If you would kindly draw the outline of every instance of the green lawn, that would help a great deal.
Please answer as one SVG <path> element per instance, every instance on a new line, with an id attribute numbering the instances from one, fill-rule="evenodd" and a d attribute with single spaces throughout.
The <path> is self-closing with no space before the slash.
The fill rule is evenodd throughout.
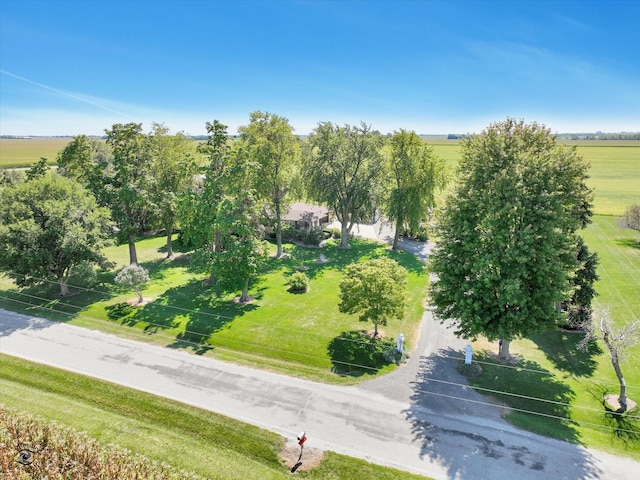
<path id="1" fill-rule="evenodd" d="M 65 371 L 37 364 L 0 354 L 0 404 L 58 422 L 84 432 L 104 445 L 113 443 L 154 460 L 167 463 L 177 468 L 190 471 L 209 479 L 285 479 L 291 476 L 288 470 L 292 465 L 282 464 L 278 456 L 286 440 L 279 435 L 206 411 L 170 400 Z M 328 451 L 320 466 L 307 472 L 297 472 L 301 478 L 316 479 L 418 479 L 424 477 L 379 466 Z"/>
<path id="2" fill-rule="evenodd" d="M 99 283 L 90 290 L 80 290 L 73 296 L 62 299 L 58 297 L 56 285 L 18 290 L 6 278 L 0 281 L 0 306 L 13 310 L 26 311 L 49 318 L 175 348 L 184 348 L 194 352 L 318 380 L 350 384 L 358 380 L 355 376 L 340 376 L 332 372 L 332 360 L 327 349 L 332 340 L 345 331 L 372 329 L 373 325 L 359 322 L 356 315 L 349 316 L 338 311 L 338 283 L 345 265 L 358 260 L 383 255 L 392 257 L 409 270 L 409 307 L 403 319 L 391 321 L 380 329 L 392 338 L 402 331 L 408 340 L 407 347 L 411 348 L 421 319 L 423 299 L 426 293 L 427 279 L 422 263 L 411 254 L 390 251 L 386 244 L 355 239 L 350 249 L 339 249 L 332 243 L 321 250 L 301 248 L 291 244 L 286 245 L 287 259 L 271 258 L 263 275 L 249 290 L 255 301 L 242 306 L 233 299 L 238 294 L 221 292 L 202 283 L 206 276 L 189 271 L 188 255 L 182 254 L 172 260 L 164 260 L 164 237 L 141 240 L 137 244 L 139 262 L 150 270 L 151 284 L 142 294 L 153 301 L 142 307 L 132 307 L 126 301 L 134 296 L 113 286 L 114 271 L 101 275 Z M 288 276 L 302 266 L 310 279 L 310 290 L 303 294 L 292 294 L 287 289 Z M 107 255 L 121 267 L 128 261 L 127 245 L 108 249 Z M 374 374 L 396 368 L 392 364 L 367 373 Z M 330 260 L 326 263 L 315 262 L 321 252 Z"/>
<path id="3" fill-rule="evenodd" d="M 634 412 L 629 416 L 621 418 L 604 412 L 602 400 L 604 393 L 619 393 L 619 387 L 608 353 L 603 345 L 593 345 L 589 352 L 578 350 L 577 345 L 584 335 L 576 332 L 554 331 L 513 342 L 511 351 L 521 357 L 516 369 L 497 364 L 491 352 L 481 350 L 486 345 L 478 344 L 479 356 L 484 373 L 471 379 L 472 385 L 482 388 L 508 392 L 519 396 L 492 395 L 516 409 L 538 412 L 540 416 L 516 411 L 508 415 L 510 421 L 529 430 L 640 460 L 640 412 Z M 594 306 L 609 308 L 612 319 L 619 325 L 640 316 L 640 233 L 629 229 L 620 229 L 615 217 L 596 216 L 583 235 L 591 251 L 597 252 L 600 258 L 598 269 L 600 280 L 595 284 L 598 294 Z M 621 365 L 628 389 L 628 397 L 640 403 L 640 342 L 630 350 Z"/>

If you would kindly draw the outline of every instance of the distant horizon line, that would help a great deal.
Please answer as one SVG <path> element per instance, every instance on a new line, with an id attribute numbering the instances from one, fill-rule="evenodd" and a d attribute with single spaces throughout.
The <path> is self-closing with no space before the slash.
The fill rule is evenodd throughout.
<path id="1" fill-rule="evenodd" d="M 43 138 L 71 138 L 82 135 L 94 138 L 106 138 L 107 134 L 91 134 L 80 133 L 76 134 L 29 134 L 25 135 L 13 134 L 0 134 L 0 139 L 20 139 Z M 635 135 L 640 134 L 640 130 L 636 131 L 602 131 L 598 130 L 596 131 L 555 132 L 551 135 L 589 135 L 593 136 L 598 135 Z M 456 136 L 460 138 L 476 134 L 476 132 L 470 133 L 463 133 L 450 132 L 446 133 L 416 133 L 421 137 L 441 137 Z M 208 134 L 187 134 L 183 132 L 174 132 L 173 135 L 177 133 L 182 133 L 187 137 L 195 138 L 204 137 L 208 137 Z M 294 133 L 295 136 L 304 137 L 309 136 L 311 133 L 301 134 Z M 385 133 L 379 132 L 386 136 L 393 135 L 392 131 Z M 230 134 L 228 135 L 236 138 L 239 134 Z"/>

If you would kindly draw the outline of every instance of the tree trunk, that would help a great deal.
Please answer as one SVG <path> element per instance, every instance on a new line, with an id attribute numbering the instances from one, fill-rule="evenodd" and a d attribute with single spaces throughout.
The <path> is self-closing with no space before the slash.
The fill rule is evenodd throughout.
<path id="1" fill-rule="evenodd" d="M 167 234 L 166 245 L 167 249 L 167 253 L 166 258 L 173 258 L 172 242 L 172 238 L 173 228 L 167 228 L 166 230 Z"/>
<path id="2" fill-rule="evenodd" d="M 393 250 L 397 250 L 398 249 L 399 233 L 398 223 L 396 222 L 395 228 L 395 232 L 394 237 L 392 248 Z"/>
<path id="3" fill-rule="evenodd" d="M 283 254 L 282 241 L 282 225 L 281 218 L 280 205 L 278 202 L 275 209 L 276 213 L 275 232 L 276 236 L 277 252 L 276 257 L 281 258 Z"/>
<path id="4" fill-rule="evenodd" d="M 135 236 L 133 233 L 129 233 L 128 238 L 129 253 L 130 259 L 130 264 L 137 264 L 137 255 L 135 241 Z"/>
<path id="5" fill-rule="evenodd" d="M 249 300 L 248 289 L 249 283 L 249 279 L 247 278 L 244 285 L 241 296 L 239 301 L 242 303 L 248 302 Z"/>
<path id="6" fill-rule="evenodd" d="M 610 351 L 612 364 L 618 379 L 620 388 L 620 395 L 618 399 L 621 408 L 621 412 L 625 412 L 627 408 L 626 383 L 621 370 L 619 362 L 619 358 L 617 350 L 612 343 L 608 332 L 603 332 L 603 339 L 605 343 Z"/>
<path id="7" fill-rule="evenodd" d="M 374 323 L 374 338 L 377 338 L 378 336 L 378 324 L 376 323 Z"/>
<path id="8" fill-rule="evenodd" d="M 341 241 L 339 247 L 339 248 L 343 248 L 345 249 L 349 248 L 348 239 L 349 234 L 346 223 L 342 222 L 341 223 Z"/>
<path id="9" fill-rule="evenodd" d="M 66 280 L 62 280 L 60 283 L 60 295 L 63 297 L 68 295 L 69 293 L 69 288 L 66 282 Z"/>
<path id="10" fill-rule="evenodd" d="M 511 341 L 502 339 L 500 344 L 499 351 L 499 358 L 505 360 L 506 360 L 510 359 L 510 355 L 509 350 L 510 346 L 510 342 Z"/>
<path id="11" fill-rule="evenodd" d="M 140 304 L 143 303 L 143 298 L 141 290 L 137 289 L 139 290 L 135 290 L 135 294 L 136 293 L 138 297 L 138 302 L 136 303 Z"/>
<path id="12" fill-rule="evenodd" d="M 404 221 L 403 216 L 398 212 L 396 212 L 396 215 L 397 219 L 395 223 L 395 231 L 393 244 L 392 248 L 393 250 L 397 250 L 398 249 L 398 245 L 400 233 L 399 229 L 403 227 Z"/>

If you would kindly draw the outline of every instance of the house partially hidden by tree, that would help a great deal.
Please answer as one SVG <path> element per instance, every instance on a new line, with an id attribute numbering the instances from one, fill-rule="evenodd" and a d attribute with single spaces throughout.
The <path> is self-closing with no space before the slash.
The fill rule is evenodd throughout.
<path id="1" fill-rule="evenodd" d="M 292 203 L 283 218 L 283 222 L 284 222 L 292 226 L 296 229 L 311 229 L 322 228 L 330 223 L 329 212 L 328 208 L 322 206 L 303 203 L 297 202 L 299 203 Z"/>

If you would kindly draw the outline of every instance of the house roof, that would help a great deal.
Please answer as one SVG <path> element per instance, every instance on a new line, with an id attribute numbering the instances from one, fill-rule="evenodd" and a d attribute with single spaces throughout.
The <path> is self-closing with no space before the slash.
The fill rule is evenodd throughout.
<path id="1" fill-rule="evenodd" d="M 328 209 L 322 206 L 296 202 L 291 204 L 287 213 L 283 216 L 283 220 L 288 221 L 298 221 L 303 220 L 307 215 L 312 214 L 314 218 L 320 219 L 328 215 Z"/>

